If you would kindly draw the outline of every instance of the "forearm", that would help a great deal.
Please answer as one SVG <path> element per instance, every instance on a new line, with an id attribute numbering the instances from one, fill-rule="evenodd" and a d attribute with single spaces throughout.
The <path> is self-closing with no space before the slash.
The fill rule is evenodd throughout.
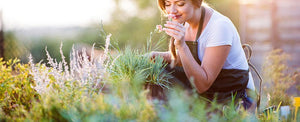
<path id="1" fill-rule="evenodd" d="M 185 44 L 177 48 L 178 50 L 179 55 L 182 57 L 180 59 L 186 75 L 191 81 L 191 77 L 193 82 L 198 92 L 201 93 L 205 92 L 211 85 L 212 84 L 212 80 L 209 78 L 208 74 L 205 69 L 206 68 L 201 67 L 196 61 L 189 50 L 188 46 Z"/>

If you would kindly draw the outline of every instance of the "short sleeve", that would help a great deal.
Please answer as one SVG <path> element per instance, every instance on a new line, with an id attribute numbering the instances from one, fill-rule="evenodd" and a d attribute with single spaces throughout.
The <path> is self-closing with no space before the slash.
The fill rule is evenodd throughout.
<path id="1" fill-rule="evenodd" d="M 232 41 L 234 36 L 233 37 L 233 32 L 232 27 L 233 25 L 225 20 L 218 20 L 220 21 L 215 21 L 215 23 L 211 27 L 209 32 L 208 33 L 208 39 L 206 45 L 206 47 L 211 47 L 225 45 L 232 45 Z"/>

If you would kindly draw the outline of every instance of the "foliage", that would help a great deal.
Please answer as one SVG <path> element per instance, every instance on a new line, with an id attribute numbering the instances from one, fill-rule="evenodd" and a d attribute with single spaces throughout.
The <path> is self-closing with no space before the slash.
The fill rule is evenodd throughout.
<path id="1" fill-rule="evenodd" d="M 151 104 L 147 100 L 144 92 L 141 93 L 134 97 L 125 98 L 117 95 L 113 92 L 110 94 L 102 94 L 102 89 L 104 88 L 105 80 L 104 82 L 106 71 L 107 63 L 107 54 L 104 54 L 100 56 L 91 57 L 89 60 L 87 54 L 79 54 L 73 49 L 73 56 L 70 63 L 70 67 L 69 68 L 62 53 L 62 61 L 58 62 L 52 59 L 46 48 L 49 67 L 44 64 L 34 64 L 30 56 L 30 67 L 25 68 L 34 76 L 30 78 L 35 80 L 35 86 L 27 86 L 27 88 L 34 88 L 42 97 L 37 101 L 26 100 L 31 104 L 34 105 L 30 107 L 31 111 L 21 108 L 7 111 L 14 113 L 10 116 L 2 118 L 8 120 L 26 120 L 26 119 L 38 121 L 38 120 L 55 121 L 94 120 L 102 120 L 106 121 L 111 120 L 133 120 L 137 119 L 150 120 L 154 119 L 154 111 Z M 108 44 L 106 48 L 106 53 L 108 52 Z M 109 38 L 105 41 L 109 44 Z M 157 75 L 152 73 L 153 77 Z M 127 87 L 126 86 L 121 88 L 123 89 Z M 6 80 L 2 82 L 5 84 Z M 18 98 L 16 102 L 20 101 Z M 8 70 L 12 72 L 12 69 Z M 5 77 L 8 74 L 4 74 Z M 8 93 L 14 93 L 13 91 Z M 7 92 L 1 92 L 5 94 Z M 0 102 L 3 104 L 6 102 Z M 149 71 L 151 71 L 150 67 Z M 108 98 L 110 99 L 103 99 Z"/>
<path id="2" fill-rule="evenodd" d="M 131 51 L 131 50 L 127 48 L 124 52 L 119 53 L 119 54 L 110 67 L 110 75 L 112 79 L 115 79 L 115 81 L 118 81 L 118 85 L 125 80 L 124 82 L 133 81 L 143 81 L 140 83 L 136 83 L 141 85 L 146 82 L 155 84 L 159 85 L 163 87 L 168 87 L 168 75 L 163 73 L 164 69 L 166 65 L 161 57 L 156 57 L 156 58 L 152 60 L 146 55 L 139 54 L 138 51 Z"/>
<path id="3" fill-rule="evenodd" d="M 295 81 L 296 75 L 293 73 L 291 73 L 291 69 L 285 64 L 287 64 L 286 60 L 290 58 L 288 54 L 285 53 L 281 50 L 277 49 L 270 52 L 266 58 L 266 60 L 263 65 L 263 78 L 265 82 L 269 84 L 269 88 L 266 89 L 266 92 L 269 94 L 270 98 L 269 105 L 277 105 L 282 102 L 282 105 L 292 105 L 292 101 L 289 95 L 286 94 L 286 90 L 291 87 L 291 85 L 296 82 Z"/>
<path id="4" fill-rule="evenodd" d="M 127 48 L 124 50 L 120 50 L 116 56 L 111 55 L 108 46 L 110 42 L 110 34 L 106 41 L 107 43 L 104 53 L 100 55 L 95 55 L 87 56 L 84 49 L 80 55 L 74 48 L 71 54 L 70 65 L 65 60 L 61 45 L 60 50 L 62 62 L 52 58 L 46 48 L 47 62 L 48 65 L 41 63 L 34 64 L 31 56 L 29 64 L 18 64 L 16 60 L 5 62 L 1 61 L 1 71 L 5 72 L 1 74 L 1 106 L 0 119 L 4 121 L 271 121 L 276 121 L 279 119 L 278 112 L 260 116 L 246 111 L 233 101 L 227 104 L 219 104 L 214 101 L 209 102 L 198 96 L 196 92 L 190 93 L 178 88 L 170 87 L 167 93 L 167 101 L 152 100 L 147 97 L 149 91 L 143 88 L 144 83 L 148 82 L 166 87 L 168 83 L 167 79 L 168 74 L 164 74 L 163 69 L 165 65 L 160 57 L 151 61 L 147 55 L 142 55 L 154 47 L 148 47 L 153 44 L 149 44 L 145 52 L 140 52 Z M 14 93 L 18 93 L 20 97 L 16 98 Z"/>
<path id="5" fill-rule="evenodd" d="M 237 28 L 238 30 L 239 28 L 239 21 L 240 9 L 239 0 L 204 0 L 209 6 L 215 9 L 219 12 L 228 17 L 234 24 Z M 231 9 L 228 9 L 229 8 Z"/>
<path id="6" fill-rule="evenodd" d="M 84 28 L 80 28 L 78 34 L 72 38 L 62 38 L 58 37 L 44 36 L 34 39 L 25 41 L 29 42 L 28 47 L 30 53 L 36 62 L 42 61 L 47 59 L 46 53 L 44 49 L 46 47 L 48 47 L 48 51 L 50 55 L 51 54 L 53 58 L 57 59 L 57 61 L 61 61 L 60 55 L 61 54 L 57 51 L 60 50 L 58 45 L 62 42 L 64 43 L 64 47 L 62 50 L 65 55 L 66 59 L 66 62 L 70 63 L 70 53 L 72 50 L 73 45 L 75 44 L 75 49 L 79 50 L 83 47 L 87 48 L 91 48 L 94 43 L 95 47 L 99 47 L 100 48 L 104 46 L 105 42 L 105 36 L 106 36 L 103 32 L 104 28 L 103 30 L 102 24 L 101 26 L 95 25 L 92 26 L 94 27 Z M 72 30 L 67 30 L 70 31 Z"/>
<path id="7" fill-rule="evenodd" d="M 23 58 L 25 58 L 22 56 L 26 55 L 27 51 L 26 53 L 26 49 L 27 47 L 19 40 L 18 40 L 16 36 L 13 32 L 9 31 L 4 33 L 4 40 L 5 38 L 4 49 L 5 49 L 4 54 L 5 59 Z"/>
<path id="8" fill-rule="evenodd" d="M 0 114 L 7 116 L 14 114 L 14 110 L 15 110 L 19 108 L 23 108 L 28 111 L 30 110 L 32 106 L 33 106 L 32 101 L 37 100 L 39 100 L 39 94 L 32 88 L 30 87 L 35 85 L 35 83 L 31 74 L 29 73 L 30 71 L 28 64 L 23 65 L 19 63 L 19 60 L 15 59 L 13 60 L 11 59 L 7 61 L 3 61 L 3 60 L 4 59 L 0 58 L 0 89 L 0 107 L 3 113 Z M 13 117 L 20 117 L 24 115 L 20 114 L 17 114 L 17 115 Z"/>

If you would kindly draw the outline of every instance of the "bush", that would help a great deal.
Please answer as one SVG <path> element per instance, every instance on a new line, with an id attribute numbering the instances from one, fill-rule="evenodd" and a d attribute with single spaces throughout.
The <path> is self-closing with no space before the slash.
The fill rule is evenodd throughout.
<path id="1" fill-rule="evenodd" d="M 19 114 L 15 115 L 14 114 L 15 111 L 20 108 L 24 108 L 26 111 L 30 111 L 30 108 L 33 106 L 32 101 L 39 100 L 40 97 L 36 90 L 31 87 L 35 85 L 35 83 L 31 74 L 30 75 L 30 70 L 28 64 L 21 64 L 20 65 L 19 60 L 15 59 L 14 60 L 10 59 L 9 61 L 3 61 L 1 57 L 0 60 L 0 92 L 0 107 L 2 111 L 1 115 L 0 116 L 7 116 L 12 118 L 24 116 L 23 114 Z"/>
<path id="2" fill-rule="evenodd" d="M 267 94 L 268 92 L 269 100 L 268 104 L 272 106 L 274 105 L 276 106 L 280 104 L 285 105 L 292 105 L 292 100 L 290 96 L 286 94 L 287 89 L 291 87 L 291 85 L 295 83 L 296 74 L 291 72 L 292 70 L 286 65 L 287 61 L 290 57 L 290 56 L 279 49 L 270 52 L 266 58 L 266 60 L 263 65 L 263 77 L 269 88 L 265 89 Z"/>

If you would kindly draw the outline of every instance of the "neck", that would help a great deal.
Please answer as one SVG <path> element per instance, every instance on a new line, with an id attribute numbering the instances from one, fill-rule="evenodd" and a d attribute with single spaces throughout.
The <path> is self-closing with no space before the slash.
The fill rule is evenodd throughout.
<path id="1" fill-rule="evenodd" d="M 201 19 L 202 14 L 201 10 L 206 8 L 201 7 L 197 9 L 196 9 L 194 13 L 194 16 L 189 20 L 187 22 L 191 28 L 196 29 L 198 28 L 200 19 Z"/>

